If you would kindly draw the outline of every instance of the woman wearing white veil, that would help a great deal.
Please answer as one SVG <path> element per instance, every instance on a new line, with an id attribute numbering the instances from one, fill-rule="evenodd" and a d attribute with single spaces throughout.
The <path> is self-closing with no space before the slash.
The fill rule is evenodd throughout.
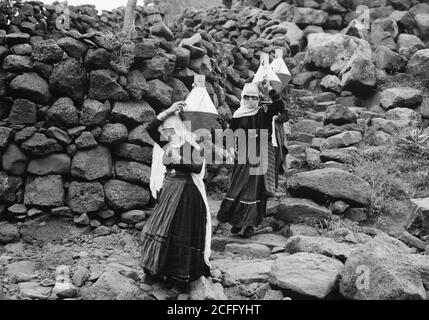
<path id="1" fill-rule="evenodd" d="M 178 113 L 182 112 L 185 105 L 183 102 L 176 102 L 168 109 L 158 115 L 156 119 L 149 124 L 147 128 L 148 133 L 156 143 L 153 152 L 151 178 L 150 185 L 153 197 L 159 200 L 150 218 L 142 230 L 142 251 L 140 264 L 148 274 L 166 279 L 173 280 L 182 288 L 191 281 L 210 274 L 210 265 L 209 261 L 211 236 L 211 219 L 203 179 L 205 172 L 205 163 L 196 163 L 192 157 L 193 150 L 201 150 L 191 133 L 187 130 Z"/>

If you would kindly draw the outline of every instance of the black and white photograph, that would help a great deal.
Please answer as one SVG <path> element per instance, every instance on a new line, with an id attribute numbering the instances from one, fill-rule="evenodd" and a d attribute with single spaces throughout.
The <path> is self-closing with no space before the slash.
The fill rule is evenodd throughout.
<path id="1" fill-rule="evenodd" d="M 84 0 L 52 1 L 0 0 L 0 301 L 0 307 L 14 301 L 37 301 L 53 305 L 68 301 L 132 301 L 134 307 L 156 308 L 159 319 L 245 318 L 262 319 L 266 311 L 286 310 L 298 301 L 429 300 L 429 0 Z"/>

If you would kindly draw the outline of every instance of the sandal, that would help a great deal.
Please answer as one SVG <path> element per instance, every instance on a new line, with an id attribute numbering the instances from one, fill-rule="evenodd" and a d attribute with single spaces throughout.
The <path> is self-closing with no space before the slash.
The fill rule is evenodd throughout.
<path id="1" fill-rule="evenodd" d="M 253 236 L 255 232 L 254 227 L 250 226 L 249 226 L 245 228 L 242 236 L 244 238 L 249 238 Z"/>
<path id="2" fill-rule="evenodd" d="M 233 234 L 237 234 L 241 232 L 240 231 L 242 230 L 242 227 L 232 227 L 230 231 L 232 235 Z"/>

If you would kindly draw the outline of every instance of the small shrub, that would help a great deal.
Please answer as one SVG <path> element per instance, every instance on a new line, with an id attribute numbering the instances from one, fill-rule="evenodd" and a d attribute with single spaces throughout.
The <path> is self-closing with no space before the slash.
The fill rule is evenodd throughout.
<path id="1" fill-rule="evenodd" d="M 127 37 L 123 35 L 116 35 L 112 33 L 102 33 L 103 40 L 111 50 L 111 59 L 110 63 L 112 68 L 117 72 L 121 74 L 127 74 L 134 62 L 135 55 L 134 54 L 135 44 L 132 40 Z"/>
<path id="2" fill-rule="evenodd" d="M 355 159 L 354 164 L 354 173 L 365 180 L 370 184 L 372 191 L 371 205 L 368 213 L 372 216 L 392 215 L 401 212 L 404 200 L 415 197 L 417 194 L 429 191 L 429 134 L 420 129 L 414 129 L 402 138 L 395 138 L 392 142 L 385 146 L 379 147 L 374 147 L 366 145 L 362 151 L 360 156 Z"/>

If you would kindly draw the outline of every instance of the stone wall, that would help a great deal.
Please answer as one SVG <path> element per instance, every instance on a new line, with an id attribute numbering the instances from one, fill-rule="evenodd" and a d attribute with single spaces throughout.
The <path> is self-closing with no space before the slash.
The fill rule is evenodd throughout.
<path id="1" fill-rule="evenodd" d="M 292 106 L 306 113 L 293 124 L 287 124 L 289 154 L 286 163 L 289 173 L 321 166 L 335 177 L 335 168 L 347 169 L 346 160 L 371 126 L 382 144 L 399 130 L 420 126 L 423 118 L 429 118 L 427 97 L 421 89 L 397 88 L 383 89 L 383 83 L 393 69 L 405 79 L 427 78 L 428 59 L 426 19 L 429 15 L 429 4 L 409 2 L 405 7 L 394 1 L 371 7 L 370 28 L 366 31 L 356 27 L 355 13 L 350 5 L 355 1 L 277 2 L 271 11 L 237 6 L 231 11 L 221 7 L 206 11 L 189 9 L 168 27 L 162 21 L 162 13 L 155 8 L 138 8 L 135 31 L 131 34 L 133 41 L 124 41 L 109 32 L 118 32 L 124 9 L 98 14 L 92 6 L 69 7 L 71 25 L 58 30 L 58 19 L 64 11 L 35 1 L 2 10 L 0 17 L 0 58 L 2 66 L 0 80 L 0 212 L 2 218 L 21 221 L 45 212 L 74 218 L 76 223 L 86 225 L 112 224 L 116 221 L 135 224 L 144 220 L 149 213 L 150 198 L 148 190 L 152 143 L 144 127 L 162 109 L 186 97 L 192 86 L 194 74 L 207 75 L 207 89 L 223 121 L 228 121 L 239 102 L 243 84 L 251 80 L 258 67 L 261 52 L 274 53 L 275 48 L 284 48 L 284 57 L 294 77 L 289 89 Z M 289 187 L 291 192 L 300 195 L 300 187 Z M 331 195 L 331 201 L 345 198 Z M 306 176 L 298 177 L 307 183 Z M 211 168 L 212 177 L 217 168 Z"/>
<path id="2" fill-rule="evenodd" d="M 109 225 L 119 221 L 126 225 L 139 223 L 147 217 L 150 194 L 148 189 L 153 142 L 147 134 L 145 126 L 156 114 L 176 101 L 185 99 L 192 87 L 194 74 L 201 73 L 208 75 L 208 90 L 221 114 L 229 113 L 220 71 L 214 70 L 217 62 L 205 54 L 210 50 L 213 57 L 215 49 L 208 38 L 200 38 L 181 46 L 176 45 L 171 30 L 163 23 L 161 14 L 152 9 L 152 14 L 146 14 L 144 28 L 137 29 L 132 42 L 122 40 L 109 32 L 114 31 L 121 18 L 121 11 L 98 15 L 92 6 L 71 7 L 71 27 L 66 30 L 58 30 L 55 25 L 56 17 L 54 7 L 35 2 L 28 2 L 20 7 L 16 16 L 8 22 L 3 14 L 0 18 L 4 23 L 0 27 L 0 158 L 0 218 L 19 222 L 46 213 L 73 218 L 77 224 L 97 226 L 101 223 Z"/>

